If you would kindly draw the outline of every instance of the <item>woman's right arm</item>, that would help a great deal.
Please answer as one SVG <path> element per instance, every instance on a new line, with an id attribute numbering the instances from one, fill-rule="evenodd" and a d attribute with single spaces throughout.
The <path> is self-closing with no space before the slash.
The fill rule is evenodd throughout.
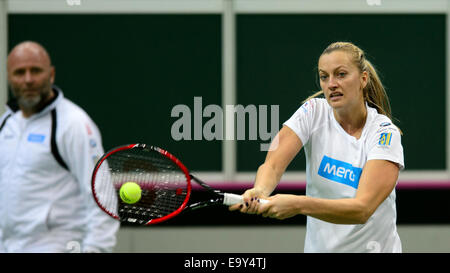
<path id="1" fill-rule="evenodd" d="M 235 210 L 239 209 L 243 212 L 251 213 L 255 209 L 256 205 L 253 201 L 256 199 L 262 199 L 267 198 L 271 194 L 278 184 L 287 167 L 301 149 L 303 145 L 300 139 L 294 131 L 285 125 L 283 127 L 272 142 L 264 163 L 259 167 L 256 176 L 254 186 L 253 188 L 246 191 L 243 196 L 244 203 L 249 206 L 240 206 L 240 204 L 230 206 L 229 210 Z"/>

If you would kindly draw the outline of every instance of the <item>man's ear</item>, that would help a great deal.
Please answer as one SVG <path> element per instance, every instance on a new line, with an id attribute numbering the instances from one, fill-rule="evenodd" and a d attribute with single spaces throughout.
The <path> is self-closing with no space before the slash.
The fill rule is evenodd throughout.
<path id="1" fill-rule="evenodd" d="M 51 84 L 54 84 L 55 78 L 55 67 L 53 66 L 51 66 L 51 73 L 50 78 Z"/>

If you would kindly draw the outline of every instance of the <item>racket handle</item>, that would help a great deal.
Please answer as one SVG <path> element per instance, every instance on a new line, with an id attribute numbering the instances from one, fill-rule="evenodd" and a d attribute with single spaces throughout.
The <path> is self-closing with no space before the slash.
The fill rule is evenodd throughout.
<path id="1" fill-rule="evenodd" d="M 229 193 L 224 193 L 224 199 L 223 204 L 228 206 L 236 204 L 243 203 L 243 199 L 242 195 L 235 194 Z M 263 199 L 259 199 L 259 202 L 263 204 L 264 204 L 270 201 Z"/>

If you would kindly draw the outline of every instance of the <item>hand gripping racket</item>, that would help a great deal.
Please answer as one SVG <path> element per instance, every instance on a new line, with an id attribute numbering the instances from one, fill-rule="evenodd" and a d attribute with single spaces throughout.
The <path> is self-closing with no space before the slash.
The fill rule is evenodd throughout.
<path id="1" fill-rule="evenodd" d="M 156 224 L 172 218 L 184 211 L 220 204 L 227 206 L 242 203 L 243 199 L 241 195 L 226 193 L 212 187 L 190 174 L 187 168 L 175 156 L 160 148 L 143 144 L 131 144 L 114 148 L 99 159 L 92 175 L 92 191 L 96 202 L 102 210 L 119 221 L 144 225 Z M 124 203 L 119 196 L 119 191 L 122 185 L 127 182 L 133 182 L 138 184 L 142 191 L 140 200 L 133 204 Z M 213 197 L 207 200 L 193 203 L 189 202 L 192 190 L 191 181 L 195 182 L 211 193 Z M 263 203 L 268 200 L 258 200 Z"/>

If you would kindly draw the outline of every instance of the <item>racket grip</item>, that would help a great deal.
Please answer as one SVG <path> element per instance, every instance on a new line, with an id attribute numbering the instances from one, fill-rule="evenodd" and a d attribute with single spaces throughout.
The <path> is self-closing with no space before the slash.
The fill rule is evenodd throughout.
<path id="1" fill-rule="evenodd" d="M 243 203 L 243 199 L 242 195 L 235 194 L 229 193 L 224 193 L 224 199 L 223 204 L 228 206 L 236 204 Z M 259 199 L 259 202 L 263 204 L 264 204 L 270 201 L 263 199 Z"/>

